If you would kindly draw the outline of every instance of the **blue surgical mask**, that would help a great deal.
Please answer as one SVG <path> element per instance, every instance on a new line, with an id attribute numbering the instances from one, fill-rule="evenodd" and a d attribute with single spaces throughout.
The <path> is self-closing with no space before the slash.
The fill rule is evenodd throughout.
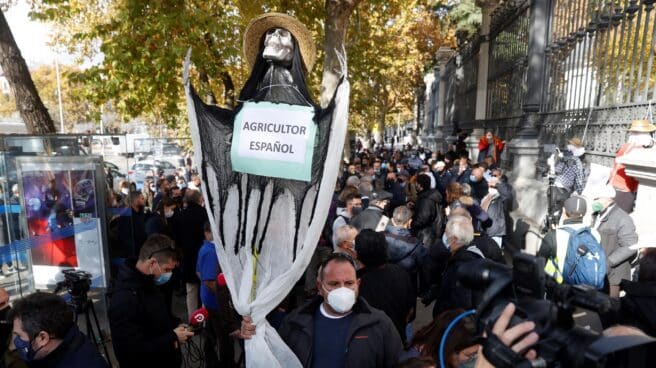
<path id="1" fill-rule="evenodd" d="M 27 362 L 34 360 L 36 353 L 40 348 L 35 351 L 32 347 L 30 341 L 26 341 L 22 340 L 19 336 L 15 336 L 13 341 L 17 351 L 20 355 L 21 359 Z"/>
<path id="2" fill-rule="evenodd" d="M 448 238 L 446 234 L 447 233 L 443 233 L 442 237 L 442 241 L 444 245 L 447 249 L 450 249 L 450 246 L 448 242 Z"/>
<path id="3" fill-rule="evenodd" d="M 167 273 L 163 273 L 155 280 L 155 284 L 158 285 L 162 285 L 168 282 L 170 279 L 172 275 L 172 272 L 165 272 Z"/>
<path id="4" fill-rule="evenodd" d="M 477 176 L 471 175 L 470 176 L 470 181 L 472 182 L 476 182 L 478 181 L 476 177 Z"/>
<path id="5" fill-rule="evenodd" d="M 156 285 L 162 285 L 166 283 L 170 280 L 172 276 L 172 272 L 164 272 L 154 281 Z M 161 271 L 161 268 L 158 262 L 158 267 Z"/>

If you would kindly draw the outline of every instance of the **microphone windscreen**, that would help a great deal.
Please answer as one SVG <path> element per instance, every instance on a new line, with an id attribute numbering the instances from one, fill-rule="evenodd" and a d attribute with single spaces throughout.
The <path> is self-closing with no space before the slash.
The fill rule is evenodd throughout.
<path id="1" fill-rule="evenodd" d="M 220 273 L 217 277 L 217 282 L 218 286 L 224 287 L 226 286 L 226 282 L 225 277 L 223 273 Z"/>
<path id="2" fill-rule="evenodd" d="M 203 324 L 208 319 L 209 315 L 208 310 L 204 307 L 202 307 L 192 313 L 190 317 L 189 324 L 192 326 L 198 326 Z"/>

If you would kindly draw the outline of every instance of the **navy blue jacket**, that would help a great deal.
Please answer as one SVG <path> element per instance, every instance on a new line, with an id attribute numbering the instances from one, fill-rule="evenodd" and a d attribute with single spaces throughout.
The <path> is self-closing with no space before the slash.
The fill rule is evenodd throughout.
<path id="1" fill-rule="evenodd" d="M 69 330 L 60 345 L 53 351 L 41 359 L 32 361 L 27 364 L 31 368 L 39 368 L 43 367 L 54 368 L 108 368 L 109 366 L 89 339 L 80 331 L 75 324 Z"/>
<path id="2" fill-rule="evenodd" d="M 110 292 L 110 300 L 108 312 L 114 350 L 121 368 L 139 367 L 180 368 L 182 361 L 182 356 L 180 350 L 177 346 L 177 337 L 173 330 L 179 323 L 172 317 L 161 293 L 155 284 L 152 276 L 145 275 L 135 268 L 136 259 L 128 259 L 120 268 L 115 283 Z"/>

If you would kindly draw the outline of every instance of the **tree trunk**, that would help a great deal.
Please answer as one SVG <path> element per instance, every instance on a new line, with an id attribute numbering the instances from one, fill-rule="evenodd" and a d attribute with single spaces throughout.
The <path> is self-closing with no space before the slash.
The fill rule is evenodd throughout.
<path id="1" fill-rule="evenodd" d="M 223 81 L 224 87 L 224 100 L 226 105 L 230 108 L 234 108 L 236 104 L 235 97 L 235 87 L 232 79 L 230 75 L 227 71 L 221 72 L 221 77 Z"/>
<path id="2" fill-rule="evenodd" d="M 7 79 L 15 98 L 18 111 L 26 126 L 27 130 L 30 134 L 35 134 L 56 133 L 55 127 L 52 119 L 38 94 L 25 61 L 23 58 L 12 34 L 3 12 L 0 9 L 0 65 Z"/>
<path id="3" fill-rule="evenodd" d="M 217 101 L 215 96 L 211 89 L 209 78 L 206 71 L 204 69 L 200 69 L 199 72 L 199 78 L 201 82 L 201 84 L 206 91 L 205 96 L 205 103 L 209 105 L 216 105 Z"/>
<path id="4" fill-rule="evenodd" d="M 337 53 L 343 53 L 343 57 L 346 58 L 345 48 L 344 43 L 349 23 L 350 16 L 354 8 L 359 4 L 360 0 L 326 0 L 325 4 L 326 12 L 324 54 L 325 54 L 322 79 L 320 101 L 322 107 L 326 107 L 334 93 L 340 78 L 342 74 L 348 71 L 343 70 Z"/>

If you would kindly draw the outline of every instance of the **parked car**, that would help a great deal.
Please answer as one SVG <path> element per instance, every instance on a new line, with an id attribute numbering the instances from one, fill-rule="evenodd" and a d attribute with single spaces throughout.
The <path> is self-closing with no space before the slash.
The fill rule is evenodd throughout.
<path id="1" fill-rule="evenodd" d="M 145 179 L 150 176 L 157 177 L 161 174 L 165 176 L 170 175 L 176 175 L 176 168 L 170 162 L 155 160 L 143 160 L 133 164 L 128 173 L 129 180 L 135 182 L 137 189 L 142 189 Z"/>

